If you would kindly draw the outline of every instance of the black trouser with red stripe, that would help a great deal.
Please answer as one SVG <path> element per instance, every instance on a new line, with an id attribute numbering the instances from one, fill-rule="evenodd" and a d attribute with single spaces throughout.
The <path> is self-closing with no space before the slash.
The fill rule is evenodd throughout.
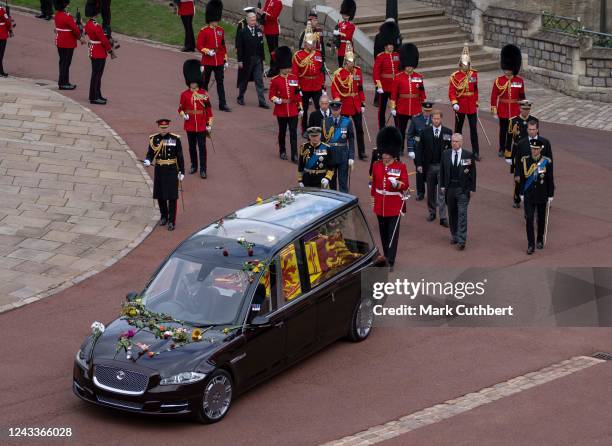
<path id="1" fill-rule="evenodd" d="M 3 64 L 3 59 L 5 51 L 7 41 L 6 39 L 4 40 L 0 40 L 0 73 L 4 73 Z"/>
<path id="2" fill-rule="evenodd" d="M 207 165 L 206 132 L 187 132 L 188 141 L 191 166 L 197 169 L 198 167 L 198 153 L 199 155 L 199 160 L 200 172 L 206 172 Z M 195 150 L 197 145 L 198 151 Z"/>
<path id="3" fill-rule="evenodd" d="M 61 86 L 70 84 L 69 77 L 69 71 L 73 56 L 74 48 L 58 48 L 59 60 L 59 73 L 58 84 L 61 88 Z"/>
<path id="4" fill-rule="evenodd" d="M 499 118 L 499 152 L 505 152 L 506 140 L 508 133 L 509 119 L 507 118 Z"/>
<path id="5" fill-rule="evenodd" d="M 378 121 L 379 129 L 383 128 L 386 124 L 386 112 L 387 104 L 390 98 L 390 93 L 386 92 L 382 94 L 378 94 Z"/>
<path id="6" fill-rule="evenodd" d="M 302 133 L 306 132 L 308 120 L 308 110 L 311 97 L 312 98 L 315 110 L 320 110 L 319 101 L 322 94 L 321 90 L 318 91 L 302 91 L 302 102 L 303 112 L 301 128 L 302 128 Z"/>
<path id="7" fill-rule="evenodd" d="M 104 58 L 91 58 L 92 71 L 90 83 L 89 100 L 92 101 L 102 98 L 101 89 L 101 81 L 104 70 L 106 59 Z"/>
<path id="8" fill-rule="evenodd" d="M 173 224 L 176 224 L 176 220 L 177 200 L 165 200 L 157 199 L 160 210 L 161 219 L 165 218 Z"/>
<path id="9" fill-rule="evenodd" d="M 461 113 L 456 111 L 455 128 L 455 133 L 462 133 L 463 126 L 466 115 L 469 123 L 471 145 L 472 151 L 475 156 L 479 156 L 479 145 L 477 129 L 477 113 L 469 114 Z M 504 143 L 505 145 L 505 138 Z"/>
<path id="10" fill-rule="evenodd" d="M 382 246 L 383 244 L 383 253 L 390 266 L 394 266 L 399 236 L 400 225 L 398 223 L 399 216 L 389 216 L 385 217 L 381 216 L 377 216 L 379 226 L 379 230 Z"/>
<path id="11" fill-rule="evenodd" d="M 277 119 L 279 127 L 278 137 L 279 151 L 280 154 L 286 153 L 286 145 L 285 140 L 287 129 L 289 127 L 289 134 L 291 153 L 291 160 L 297 158 L 297 132 L 298 118 L 297 116 L 291 117 L 283 117 L 277 116 Z"/>
<path id="12" fill-rule="evenodd" d="M 357 144 L 358 152 L 358 156 L 361 158 L 366 155 L 365 150 L 364 136 L 363 121 L 363 117 L 362 113 L 357 113 L 351 116 L 347 115 L 342 115 L 351 118 L 355 127 L 355 137 Z"/>
<path id="13" fill-rule="evenodd" d="M 193 26 L 193 15 L 182 15 L 181 18 L 185 33 L 184 44 L 184 48 L 188 50 L 195 50 L 195 40 Z"/>

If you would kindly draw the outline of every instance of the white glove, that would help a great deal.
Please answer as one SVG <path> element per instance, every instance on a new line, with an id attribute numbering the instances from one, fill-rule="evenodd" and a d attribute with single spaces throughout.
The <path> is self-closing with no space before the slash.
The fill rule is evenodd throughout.
<path id="1" fill-rule="evenodd" d="M 333 35 L 337 36 L 340 35 L 340 31 L 338 30 L 334 30 L 333 33 Z"/>
<path id="2" fill-rule="evenodd" d="M 457 103 L 453 105 L 453 110 L 457 112 L 457 110 L 458 112 L 460 108 L 459 103 L 458 105 Z"/>
<path id="3" fill-rule="evenodd" d="M 225 62 L 224 65 L 224 70 L 228 69 L 229 65 L 228 62 Z"/>
<path id="4" fill-rule="evenodd" d="M 143 163 L 145 167 L 149 167 L 151 165 L 151 161 L 147 159 L 146 158 L 143 162 Z"/>
<path id="5" fill-rule="evenodd" d="M 281 103 L 282 105 L 282 99 L 280 98 L 275 98 L 273 102 L 276 104 L 280 105 Z"/>
<path id="6" fill-rule="evenodd" d="M 348 161 L 348 165 L 352 171 L 353 167 L 354 169 L 354 159 L 349 159 Z"/>
<path id="7" fill-rule="evenodd" d="M 398 182 L 397 178 L 393 177 L 390 177 L 389 180 L 393 187 L 396 188 L 398 184 Z"/>
<path id="8" fill-rule="evenodd" d="M 505 159 L 506 163 L 510 165 L 512 164 L 512 159 Z"/>
<path id="9" fill-rule="evenodd" d="M 179 181 L 183 181 L 184 177 L 184 174 L 180 173 L 179 172 L 178 177 Z"/>
<path id="10" fill-rule="evenodd" d="M 324 188 L 328 188 L 329 184 L 329 180 L 327 178 L 323 178 L 321 181 L 321 186 Z"/>
<path id="11" fill-rule="evenodd" d="M 183 117 L 185 121 L 189 120 L 189 116 L 186 112 L 183 116 Z"/>
<path id="12" fill-rule="evenodd" d="M 391 110 L 391 115 L 395 117 L 397 115 L 397 111 L 394 109 Z"/>
<path id="13" fill-rule="evenodd" d="M 363 106 L 361 108 L 361 112 L 362 114 L 365 113 L 366 108 Z"/>
<path id="14" fill-rule="evenodd" d="M 412 159 L 415 159 L 415 152 L 413 151 L 409 151 L 408 153 L 408 157 Z"/>
<path id="15" fill-rule="evenodd" d="M 216 55 L 216 54 L 215 50 L 212 50 L 212 49 L 208 51 L 208 55 L 211 56 L 211 57 Z"/>
<path id="16" fill-rule="evenodd" d="M 322 94 L 323 96 L 327 96 L 327 93 L 325 88 L 322 89 Z"/>
<path id="17" fill-rule="evenodd" d="M 524 201 L 524 197 L 522 194 L 520 197 L 521 202 Z"/>
<path id="18" fill-rule="evenodd" d="M 553 201 L 554 197 L 548 197 L 548 201 L 551 202 Z"/>
<path id="19" fill-rule="evenodd" d="M 376 88 L 378 89 L 376 90 L 378 94 L 384 94 L 384 90 L 383 89 L 379 87 L 380 88 Z"/>
<path id="20" fill-rule="evenodd" d="M 304 114 L 303 110 L 299 110 L 298 117 L 300 117 L 300 119 L 303 115 Z"/>
<path id="21" fill-rule="evenodd" d="M 300 188 L 304 188 L 304 184 L 303 182 L 299 182 L 298 185 Z"/>
<path id="22" fill-rule="evenodd" d="M 212 128 L 209 124 L 207 127 L 206 125 L 206 130 L 209 134 L 211 132 Z"/>

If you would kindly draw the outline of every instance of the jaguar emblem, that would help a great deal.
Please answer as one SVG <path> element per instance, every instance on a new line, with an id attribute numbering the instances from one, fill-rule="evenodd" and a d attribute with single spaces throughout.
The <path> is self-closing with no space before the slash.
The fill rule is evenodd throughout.
<path id="1" fill-rule="evenodd" d="M 116 377 L 118 381 L 119 379 L 119 381 L 123 380 L 125 376 L 125 372 L 122 370 L 121 370 L 117 373 Z"/>

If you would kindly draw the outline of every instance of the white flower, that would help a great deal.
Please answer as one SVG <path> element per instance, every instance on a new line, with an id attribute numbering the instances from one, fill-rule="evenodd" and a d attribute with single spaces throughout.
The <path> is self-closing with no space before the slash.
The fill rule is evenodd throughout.
<path id="1" fill-rule="evenodd" d="M 103 323 L 96 321 L 91 325 L 92 333 L 95 335 L 99 335 L 105 332 L 105 327 Z"/>
<path id="2" fill-rule="evenodd" d="M 165 337 L 171 337 L 173 334 L 173 332 L 168 330 L 163 333 L 164 338 Z"/>
<path id="3" fill-rule="evenodd" d="M 246 240 L 245 237 L 240 237 L 236 240 L 239 242 L 244 242 Z"/>

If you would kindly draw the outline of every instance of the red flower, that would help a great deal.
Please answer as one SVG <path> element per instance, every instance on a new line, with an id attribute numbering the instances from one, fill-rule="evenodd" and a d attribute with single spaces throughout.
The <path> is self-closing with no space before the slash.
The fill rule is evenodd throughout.
<path id="1" fill-rule="evenodd" d="M 160 331 L 166 331 L 166 327 L 162 325 L 161 325 L 158 327 Z"/>
<path id="2" fill-rule="evenodd" d="M 150 351 L 147 352 L 148 357 L 152 357 L 156 354 L 154 352 Z"/>
<path id="3" fill-rule="evenodd" d="M 247 252 L 248 254 L 248 256 L 253 256 L 253 249 L 251 248 L 249 248 Z"/>
<path id="4" fill-rule="evenodd" d="M 229 253 L 225 248 L 223 251 L 223 256 L 227 257 L 229 254 Z"/>

